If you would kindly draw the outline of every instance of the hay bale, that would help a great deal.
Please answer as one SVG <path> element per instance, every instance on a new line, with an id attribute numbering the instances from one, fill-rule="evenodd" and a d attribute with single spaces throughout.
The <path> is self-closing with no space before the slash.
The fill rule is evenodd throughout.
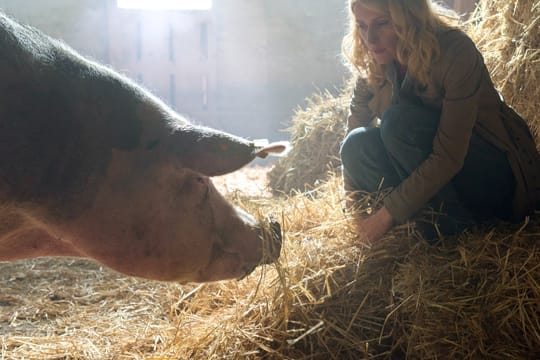
<path id="1" fill-rule="evenodd" d="M 268 174 L 269 186 L 275 194 L 289 194 L 294 191 L 305 191 L 316 186 L 318 182 L 328 178 L 328 173 L 340 166 L 339 151 L 339 145 L 345 134 L 345 124 L 348 112 L 348 107 L 350 100 L 350 90 L 344 90 L 341 96 L 335 97 L 328 92 L 315 94 L 307 100 L 308 104 L 305 109 L 297 108 L 293 117 L 291 127 L 287 130 L 291 135 L 292 150 L 287 157 L 278 160 Z"/>
<path id="2" fill-rule="evenodd" d="M 502 94 L 506 102 L 516 109 L 528 122 L 536 138 L 538 144 L 540 144 L 540 92 L 540 42 L 540 0 L 516 0 L 512 1 L 496 0 L 491 1 L 483 0 L 479 4 L 468 24 L 468 32 L 476 42 L 484 57 L 488 68 L 495 84 Z"/>
<path id="3" fill-rule="evenodd" d="M 486 233 L 478 232 L 461 238 L 458 245 L 446 244 L 437 247 L 421 246 L 411 249 L 405 262 L 399 265 L 394 278 L 394 289 L 401 300 L 399 312 L 395 314 L 396 334 L 400 334 L 399 341 L 413 358 L 430 359 L 443 357 L 454 359 L 540 359 L 540 287 L 538 281 L 540 277 L 540 251 L 538 241 L 540 237 L 540 222 L 536 220 L 520 229 L 501 227 Z"/>

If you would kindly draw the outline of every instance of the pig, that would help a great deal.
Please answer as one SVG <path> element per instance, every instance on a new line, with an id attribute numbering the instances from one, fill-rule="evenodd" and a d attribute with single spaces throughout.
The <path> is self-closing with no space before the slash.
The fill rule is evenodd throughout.
<path id="1" fill-rule="evenodd" d="M 266 219 L 262 221 L 229 203 L 214 187 L 210 178 L 240 169 L 258 156 L 263 158 L 270 152 L 284 150 L 279 146 L 261 146 L 244 138 L 189 122 L 148 91 L 109 67 L 83 57 L 64 43 L 0 13 L 0 261 L 49 256 L 62 256 L 87 258 L 125 275 L 163 281 L 204 282 L 243 278 L 258 265 L 276 262 L 281 251 L 281 232 L 279 224 Z"/>

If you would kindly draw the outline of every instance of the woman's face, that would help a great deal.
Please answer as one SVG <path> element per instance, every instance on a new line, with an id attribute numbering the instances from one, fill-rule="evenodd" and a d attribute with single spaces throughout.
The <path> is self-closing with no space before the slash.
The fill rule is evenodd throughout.
<path id="1" fill-rule="evenodd" d="M 352 10 L 356 20 L 360 36 L 363 42 L 375 60 L 380 64 L 387 64 L 397 59 L 396 52 L 398 38 L 389 14 L 374 6 L 368 6 L 359 2 L 353 4 Z"/>

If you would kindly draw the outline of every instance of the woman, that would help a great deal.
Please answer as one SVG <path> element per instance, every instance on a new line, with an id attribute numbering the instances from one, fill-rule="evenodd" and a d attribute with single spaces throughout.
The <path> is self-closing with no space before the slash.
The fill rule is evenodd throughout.
<path id="1" fill-rule="evenodd" d="M 382 206 L 369 216 L 357 216 L 356 229 L 371 241 L 379 239 L 395 224 L 411 219 L 423 209 L 432 208 L 445 215 L 438 218 L 437 229 L 425 230 L 427 240 L 434 240 L 438 232 L 448 235 L 456 234 L 474 223 L 495 218 L 517 221 L 532 213 L 540 204 L 540 156 L 526 122 L 502 100 L 493 85 L 481 55 L 469 37 L 457 27 L 457 22 L 450 12 L 427 0 L 350 0 L 350 30 L 343 42 L 344 54 L 357 78 L 351 103 L 346 135 L 340 151 L 346 192 L 363 191 L 372 192 L 388 187 Z"/>

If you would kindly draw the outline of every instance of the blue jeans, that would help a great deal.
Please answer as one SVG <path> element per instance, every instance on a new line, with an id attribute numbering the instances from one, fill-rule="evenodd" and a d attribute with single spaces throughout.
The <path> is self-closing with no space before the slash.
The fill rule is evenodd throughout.
<path id="1" fill-rule="evenodd" d="M 379 190 L 382 180 L 382 188 L 395 187 L 405 179 L 431 154 L 433 141 L 440 119 L 440 112 L 416 105 L 408 104 L 393 105 L 383 114 L 380 128 L 357 128 L 347 134 L 341 146 L 340 152 L 343 168 L 344 176 L 348 177 L 354 190 L 373 192 Z M 444 235 L 456 234 L 469 226 L 481 221 L 497 218 L 509 219 L 511 215 L 512 201 L 515 183 L 514 177 L 505 153 L 483 139 L 473 131 L 467 155 L 463 167 L 457 175 L 426 205 L 437 210 L 441 208 L 445 215 L 437 219 L 439 228 Z"/>

